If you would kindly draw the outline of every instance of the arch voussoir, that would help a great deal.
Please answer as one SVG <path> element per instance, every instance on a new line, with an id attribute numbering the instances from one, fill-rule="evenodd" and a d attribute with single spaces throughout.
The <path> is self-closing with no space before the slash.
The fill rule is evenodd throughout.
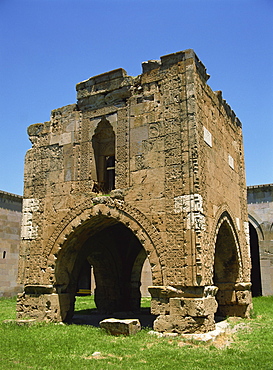
<path id="1" fill-rule="evenodd" d="M 114 201 L 109 197 L 106 203 L 94 204 L 90 202 L 84 203 L 77 207 L 77 211 L 71 213 L 70 217 L 66 216 L 65 220 L 61 220 L 60 224 L 58 225 L 48 241 L 48 245 L 51 249 L 45 254 L 46 258 L 45 265 L 48 266 L 50 260 L 52 270 L 52 260 L 50 256 L 63 252 L 63 248 L 67 245 L 74 234 L 85 223 L 87 223 L 96 230 L 97 225 L 92 222 L 98 217 L 105 217 L 110 219 L 114 222 L 121 222 L 135 234 L 146 251 L 150 264 L 154 266 L 153 271 L 155 274 L 154 278 L 157 284 L 163 284 L 164 278 L 158 251 L 162 245 L 162 241 L 160 236 L 154 227 L 144 215 L 137 210 L 121 201 Z M 57 234 L 56 230 L 60 232 Z"/>

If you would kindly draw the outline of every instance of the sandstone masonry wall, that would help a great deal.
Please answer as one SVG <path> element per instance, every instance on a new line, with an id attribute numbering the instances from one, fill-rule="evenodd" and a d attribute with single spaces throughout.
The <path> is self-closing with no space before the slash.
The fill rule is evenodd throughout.
<path id="1" fill-rule="evenodd" d="M 0 191 L 0 297 L 9 297 L 15 295 L 22 290 L 21 286 L 17 284 L 18 267 L 21 223 L 22 213 L 22 197 L 20 196 Z"/>

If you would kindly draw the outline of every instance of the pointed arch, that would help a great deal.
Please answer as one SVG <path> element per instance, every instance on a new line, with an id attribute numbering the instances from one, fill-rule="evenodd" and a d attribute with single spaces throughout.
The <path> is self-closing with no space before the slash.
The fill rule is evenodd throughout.
<path id="1" fill-rule="evenodd" d="M 115 133 L 113 128 L 111 124 L 106 117 L 102 117 L 95 130 L 92 139 L 92 144 L 94 156 L 95 164 L 95 180 L 94 187 L 93 191 L 107 193 L 114 189 L 115 189 L 115 159 L 116 155 L 115 142 Z"/>
<path id="2" fill-rule="evenodd" d="M 138 210 L 123 201 L 109 197 L 102 196 L 87 200 L 76 207 L 59 222 L 47 243 L 47 247 L 44 251 L 44 265 L 50 277 L 49 279 L 52 284 L 56 284 L 55 275 L 56 262 L 60 253 L 65 253 L 65 250 L 73 245 L 77 237 L 78 233 L 81 233 L 82 242 L 92 235 L 92 233 L 96 233 L 104 228 L 117 223 L 121 223 L 131 230 L 138 239 L 146 252 L 152 269 L 153 281 L 153 285 L 163 285 L 166 279 L 164 275 L 163 263 L 160 259 L 160 253 L 164 248 L 160 234 L 148 219 Z M 75 247 L 75 255 L 77 252 L 77 247 Z"/>
<path id="3" fill-rule="evenodd" d="M 164 273 L 163 264 L 159 257 L 159 252 L 163 247 L 160 235 L 148 219 L 138 210 L 120 200 L 105 196 L 101 196 L 89 200 L 79 205 L 59 223 L 48 242 L 45 262 L 46 268 L 46 274 L 58 295 L 65 294 L 70 297 L 64 320 L 69 322 L 72 318 L 74 310 L 74 304 L 80 273 L 86 260 L 92 266 L 96 280 L 95 301 L 98 309 L 102 312 L 111 312 L 136 310 L 140 308 L 140 281 L 142 265 L 147 256 L 152 268 L 153 285 L 164 285 Z"/>
<path id="4" fill-rule="evenodd" d="M 236 249 L 236 254 L 238 262 L 238 280 L 242 280 L 243 273 L 242 269 L 243 269 L 242 257 L 239 240 L 238 233 L 239 235 L 239 231 L 236 224 L 235 219 L 227 205 L 224 205 L 218 209 L 218 211 L 215 216 L 215 221 L 212 230 L 213 230 L 212 235 L 212 245 L 214 245 L 214 254 L 215 256 L 216 243 L 220 228 L 224 224 L 222 223 L 226 223 L 234 241 L 234 245 Z"/>
<path id="5" fill-rule="evenodd" d="M 258 215 L 251 211 L 252 212 L 248 214 L 248 218 L 249 222 L 255 229 L 258 235 L 259 241 L 263 241 L 264 239 L 264 235 L 263 228 L 261 226 L 263 222 Z"/>
<path id="6" fill-rule="evenodd" d="M 226 283 L 227 284 L 231 283 L 234 284 L 240 280 L 240 268 L 241 264 L 240 257 L 238 241 L 235 232 L 234 227 L 228 214 L 225 212 L 220 219 L 216 230 L 215 241 L 214 268 L 214 285 Z"/>
<path id="7" fill-rule="evenodd" d="M 214 236 L 214 247 L 215 245 L 214 253 L 213 276 L 213 282 L 218 288 L 216 299 L 218 303 L 218 309 L 216 314 L 222 316 L 242 314 L 240 311 L 242 307 L 238 309 L 236 291 L 237 284 L 242 280 L 243 273 L 242 268 L 242 258 L 239 246 L 238 230 L 231 216 L 227 210 L 227 207 L 222 207 L 216 221 Z"/>

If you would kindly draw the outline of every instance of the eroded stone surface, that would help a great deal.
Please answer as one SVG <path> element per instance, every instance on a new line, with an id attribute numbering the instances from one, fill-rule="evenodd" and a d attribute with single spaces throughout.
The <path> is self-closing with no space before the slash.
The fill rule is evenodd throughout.
<path id="1" fill-rule="evenodd" d="M 105 329 L 108 332 L 112 335 L 133 335 L 137 333 L 137 332 L 141 330 L 141 327 L 140 323 L 138 319 L 120 319 L 111 318 L 103 320 L 99 323 L 101 328 Z"/>

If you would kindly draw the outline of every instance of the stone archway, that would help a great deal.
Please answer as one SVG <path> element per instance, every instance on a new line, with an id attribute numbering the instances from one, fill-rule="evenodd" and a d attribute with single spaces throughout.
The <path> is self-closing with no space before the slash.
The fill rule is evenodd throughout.
<path id="1" fill-rule="evenodd" d="M 219 219 L 215 235 L 214 273 L 213 278 L 214 285 L 218 287 L 218 291 L 216 297 L 218 304 L 218 309 L 216 315 L 222 316 L 235 315 L 241 316 L 237 304 L 236 293 L 237 283 L 239 283 L 241 274 L 241 260 L 238 246 L 238 242 L 234 224 L 228 212 L 224 212 Z"/>
<path id="2" fill-rule="evenodd" d="M 67 219 L 66 225 L 62 230 L 54 241 L 47 263 L 52 270 L 52 255 L 56 258 L 52 280 L 57 294 L 69 296 L 69 304 L 65 303 L 67 308 L 66 313 L 62 317 L 62 321 L 70 321 L 73 314 L 75 297 L 79 276 L 86 261 L 93 266 L 96 282 L 95 301 L 99 312 L 135 311 L 140 308 L 140 287 L 141 269 L 147 256 L 153 269 L 153 281 L 162 284 L 163 280 L 159 258 L 156 251 L 161 240 L 154 229 L 151 233 L 149 221 L 139 212 L 135 213 L 132 207 L 109 197 L 102 196 L 94 198 L 92 204 L 85 203 L 77 216 L 70 215 Z M 64 312 L 61 306 L 59 311 Z"/>
<path id="3" fill-rule="evenodd" d="M 95 216 L 101 220 L 91 220 L 94 222 L 100 222 L 101 226 L 97 231 L 90 221 L 85 227 L 92 229 L 92 235 L 82 239 L 81 234 L 81 226 L 75 231 L 76 235 L 71 235 L 68 241 L 68 245 L 64 246 L 65 252 L 59 255 L 56 267 L 56 286 L 67 284 L 63 291 L 71 295 L 71 315 L 73 311 L 73 304 L 78 285 L 78 280 L 84 264 L 88 261 L 93 268 L 96 284 L 94 295 L 97 308 L 100 313 L 110 313 L 124 311 L 136 311 L 140 309 L 140 273 L 144 260 L 139 258 L 140 254 L 146 256 L 146 252 L 138 239 L 130 229 L 120 222 L 110 219 L 105 216 Z"/>

